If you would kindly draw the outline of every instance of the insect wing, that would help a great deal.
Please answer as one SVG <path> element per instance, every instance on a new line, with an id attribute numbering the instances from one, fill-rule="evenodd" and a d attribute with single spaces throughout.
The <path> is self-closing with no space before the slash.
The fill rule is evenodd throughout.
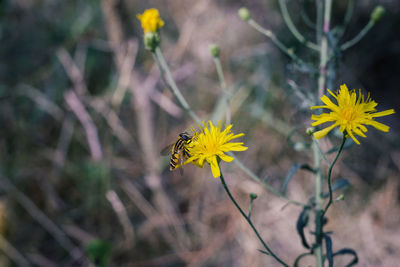
<path id="1" fill-rule="evenodd" d="M 176 143 L 171 144 L 167 146 L 163 149 L 161 150 L 160 154 L 164 156 L 165 156 L 169 155 L 173 153 L 173 149 L 175 144 Z"/>
<path id="2" fill-rule="evenodd" d="M 179 161 L 179 166 L 178 164 L 180 175 L 183 176 L 183 164 L 186 158 L 185 157 L 184 153 L 184 149 L 183 149 L 179 151 L 180 156 Z"/>
<path id="3" fill-rule="evenodd" d="M 179 166 L 179 172 L 182 177 L 184 173 L 182 165 L 180 168 Z"/>

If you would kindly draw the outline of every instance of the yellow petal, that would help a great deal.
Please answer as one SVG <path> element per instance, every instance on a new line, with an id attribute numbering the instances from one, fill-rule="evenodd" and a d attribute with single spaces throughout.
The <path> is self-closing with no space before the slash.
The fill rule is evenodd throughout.
<path id="1" fill-rule="evenodd" d="M 323 108 L 327 108 L 329 107 L 325 105 L 323 106 L 311 106 L 310 108 L 311 110 L 316 109 Z"/>
<path id="2" fill-rule="evenodd" d="M 226 162 L 230 162 L 234 160 L 234 158 L 230 156 L 226 155 L 223 153 L 219 153 L 218 155 L 220 159 Z"/>
<path id="3" fill-rule="evenodd" d="M 384 124 L 380 123 L 376 121 L 370 120 L 372 121 L 368 122 L 368 125 L 370 125 L 381 131 L 386 132 L 388 132 L 390 128 L 390 127 Z"/>
<path id="4" fill-rule="evenodd" d="M 226 144 L 225 144 L 220 147 L 221 151 L 225 152 L 232 151 L 244 151 L 248 149 L 249 148 L 241 145 L 244 143 L 228 143 Z"/>
<path id="5" fill-rule="evenodd" d="M 338 111 L 339 109 L 339 107 L 331 101 L 328 97 L 324 95 L 324 96 L 321 97 L 321 101 L 326 104 L 327 108 L 328 108 L 334 111 Z"/>
<path id="6" fill-rule="evenodd" d="M 348 134 L 353 140 L 356 144 L 360 145 L 360 143 L 354 136 L 351 131 L 347 131 Z"/>
<path id="7" fill-rule="evenodd" d="M 378 112 L 372 114 L 371 113 L 372 117 L 380 117 L 388 115 L 393 114 L 395 113 L 394 109 L 391 109 L 389 110 Z"/>
<path id="8" fill-rule="evenodd" d="M 337 98 L 337 96 L 329 89 L 326 90 L 330 93 L 328 94 L 331 94 L 336 100 Z"/>
<path id="9" fill-rule="evenodd" d="M 313 134 L 316 139 L 320 139 L 327 135 L 333 128 L 337 126 L 337 123 L 336 123 L 326 128 L 316 132 Z"/>
<path id="10" fill-rule="evenodd" d="M 324 123 L 327 122 L 335 121 L 336 119 L 332 116 L 329 114 L 324 113 L 326 114 L 317 115 L 313 115 L 312 114 L 311 119 L 316 121 L 312 123 L 312 126 L 316 126 Z"/>
<path id="11" fill-rule="evenodd" d="M 216 178 L 220 177 L 220 169 L 217 162 L 216 156 L 212 156 L 214 157 L 207 158 L 207 161 L 210 165 L 212 173 L 214 178 Z"/>
<path id="12" fill-rule="evenodd" d="M 194 161 L 191 163 L 198 167 L 203 168 L 204 164 L 204 161 L 203 164 L 202 163 L 201 165 L 199 161 Z"/>

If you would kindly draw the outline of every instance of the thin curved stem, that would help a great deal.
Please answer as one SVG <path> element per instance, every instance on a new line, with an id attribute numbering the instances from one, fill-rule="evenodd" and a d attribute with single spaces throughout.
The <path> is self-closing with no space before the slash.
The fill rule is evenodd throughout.
<path id="1" fill-rule="evenodd" d="M 372 20 L 370 20 L 366 26 L 352 39 L 348 41 L 341 45 L 341 47 L 340 47 L 342 51 L 346 50 L 351 47 L 358 43 L 372 28 L 375 24 L 376 23 Z"/>
<path id="2" fill-rule="evenodd" d="M 286 3 L 286 0 L 279 0 L 279 5 L 285 22 L 289 29 L 298 41 L 303 44 L 309 48 L 314 50 L 317 51 L 320 49 L 318 45 L 309 41 L 298 31 L 293 22 L 288 11 Z"/>
<path id="3" fill-rule="evenodd" d="M 279 257 L 275 255 L 262 238 L 253 224 L 251 220 L 244 212 L 238 204 L 232 195 L 228 187 L 225 182 L 222 172 L 221 173 L 221 177 L 220 175 L 221 182 L 226 192 L 233 203 L 234 204 L 241 214 L 246 220 L 251 227 L 255 234 L 266 250 L 269 254 L 271 256 L 276 260 L 282 265 L 288 267 L 289 265 L 282 261 Z"/>
<path id="4" fill-rule="evenodd" d="M 248 19 L 248 24 L 261 33 L 267 37 L 271 39 L 271 40 L 282 52 L 288 56 L 294 61 L 297 63 L 305 65 L 304 61 L 303 61 L 297 56 L 277 38 L 275 34 L 270 30 L 264 28 L 252 19 Z"/>
<path id="5" fill-rule="evenodd" d="M 226 103 L 226 124 L 231 124 L 231 117 L 230 100 L 231 96 L 226 85 L 225 79 L 223 71 L 221 62 L 219 58 L 220 57 L 214 57 L 214 62 L 216 66 L 218 76 L 220 83 L 221 88 L 223 92 Z"/>
<path id="6" fill-rule="evenodd" d="M 214 62 L 216 66 L 217 72 L 221 87 L 222 91 L 226 92 L 227 90 L 227 88 L 224 76 L 221 62 L 219 58 L 220 57 L 214 57 Z"/>
<path id="7" fill-rule="evenodd" d="M 167 63 L 166 62 L 161 50 L 158 46 L 153 54 L 154 58 L 160 71 L 160 75 L 163 81 L 167 87 L 174 95 L 177 99 L 178 101 L 181 105 L 188 113 L 197 124 L 201 124 L 201 120 L 200 119 L 194 112 L 189 105 L 177 86 L 170 70 Z M 165 79 L 164 73 L 165 73 L 167 77 Z"/>
<path id="8" fill-rule="evenodd" d="M 346 137 L 344 133 L 343 136 L 342 142 L 338 151 L 332 163 L 329 168 L 328 175 L 328 180 L 329 196 L 329 200 L 324 210 L 323 209 L 322 217 L 323 217 L 333 201 L 332 193 L 331 178 L 332 170 L 340 154 L 343 149 L 346 139 Z"/>
<path id="9" fill-rule="evenodd" d="M 346 10 L 346 11 L 343 22 L 343 28 L 340 34 L 339 33 L 339 37 L 342 37 L 346 30 L 350 22 L 351 18 L 353 14 L 355 3 L 355 1 L 353 0 L 349 0 L 348 3 Z"/>

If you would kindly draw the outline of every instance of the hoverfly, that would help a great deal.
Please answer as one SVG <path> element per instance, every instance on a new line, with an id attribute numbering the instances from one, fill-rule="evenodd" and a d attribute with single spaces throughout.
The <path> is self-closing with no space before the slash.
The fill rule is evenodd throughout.
<path id="1" fill-rule="evenodd" d="M 161 151 L 162 156 L 163 155 L 171 155 L 170 158 L 170 171 L 172 171 L 182 166 L 185 160 L 187 160 L 190 156 L 187 145 L 191 143 L 192 141 L 192 136 L 187 133 L 188 132 L 184 132 L 179 134 L 179 137 L 173 144 L 169 145 Z M 180 169 L 180 173 L 182 176 L 183 172 L 183 170 L 181 167 Z"/>

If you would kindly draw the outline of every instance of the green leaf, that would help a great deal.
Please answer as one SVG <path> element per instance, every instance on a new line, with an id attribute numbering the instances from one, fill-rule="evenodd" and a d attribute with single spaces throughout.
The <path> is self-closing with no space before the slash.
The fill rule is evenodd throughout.
<path id="1" fill-rule="evenodd" d="M 332 241 L 328 234 L 327 236 L 325 233 L 324 238 L 325 238 L 326 252 L 326 256 L 328 260 L 329 267 L 333 267 L 333 260 L 332 245 Z"/>
<path id="2" fill-rule="evenodd" d="M 310 247 L 308 244 L 304 234 L 304 229 L 307 225 L 309 220 L 309 212 L 310 208 L 306 206 L 300 214 L 297 221 L 296 226 L 297 231 L 301 239 L 302 244 L 304 247 L 309 249 Z"/>
<path id="3" fill-rule="evenodd" d="M 344 248 L 338 251 L 333 254 L 333 257 L 340 255 L 344 255 L 349 254 L 354 256 L 353 260 L 348 264 L 344 266 L 346 267 L 350 267 L 358 263 L 358 258 L 357 253 L 352 249 L 348 248 Z"/>
<path id="4" fill-rule="evenodd" d="M 298 265 L 301 259 L 306 256 L 308 255 L 312 255 L 312 254 L 311 252 L 307 252 L 307 253 L 300 254 L 296 259 L 293 266 L 295 267 L 299 267 L 299 265 Z"/>
<path id="5" fill-rule="evenodd" d="M 263 250 L 257 249 L 258 251 L 264 254 L 269 255 L 271 255 L 269 253 Z"/>

